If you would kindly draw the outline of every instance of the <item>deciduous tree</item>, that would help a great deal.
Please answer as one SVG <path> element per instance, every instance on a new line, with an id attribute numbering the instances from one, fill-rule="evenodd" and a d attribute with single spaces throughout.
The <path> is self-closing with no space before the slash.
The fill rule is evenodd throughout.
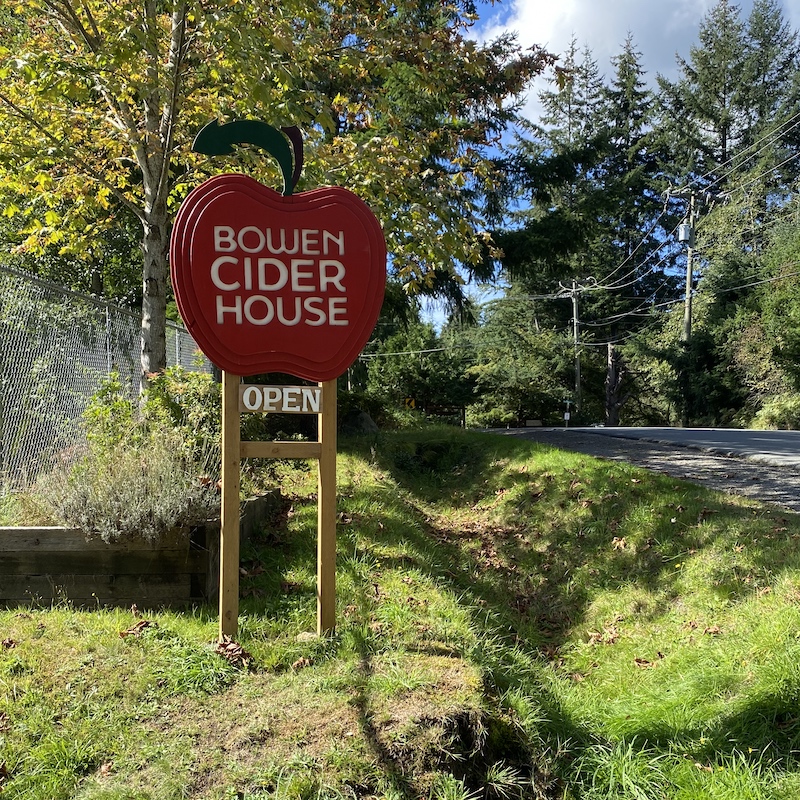
<path id="1" fill-rule="evenodd" d="M 14 34 L 0 51 L 1 199 L 4 214 L 26 235 L 22 247 L 33 250 L 56 246 L 61 253 L 86 253 L 123 214 L 141 225 L 142 273 L 142 378 L 165 365 L 164 326 L 168 287 L 167 258 L 171 213 L 188 190 L 209 172 L 243 168 L 268 181 L 274 174 L 268 160 L 250 153 L 210 163 L 189 153 L 192 137 L 209 118 L 257 117 L 277 126 L 296 124 L 305 130 L 307 157 L 303 187 L 333 182 L 348 186 L 370 203 L 384 224 L 394 269 L 411 292 L 431 286 L 433 272 L 478 260 L 482 251 L 480 193 L 494 178 L 486 149 L 513 110 L 529 79 L 553 60 L 540 49 L 524 52 L 508 37 L 481 46 L 465 37 L 475 9 L 429 2 L 377 3 L 360 0 L 345 5 L 299 0 L 253 4 L 243 0 L 209 3 L 198 0 L 138 0 L 134 3 L 93 0 L 20 0 L 13 14 Z"/>

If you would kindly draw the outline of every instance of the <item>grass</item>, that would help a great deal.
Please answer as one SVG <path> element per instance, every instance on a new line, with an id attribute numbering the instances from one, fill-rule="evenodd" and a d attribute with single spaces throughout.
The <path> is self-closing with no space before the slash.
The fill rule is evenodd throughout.
<path id="1" fill-rule="evenodd" d="M 292 507 L 244 553 L 239 641 L 252 656 L 253 668 L 239 669 L 215 654 L 216 609 L 145 612 L 153 625 L 121 638 L 136 621 L 127 610 L 78 611 L 69 605 L 0 611 L 0 787 L 3 798 L 100 800 L 320 798 L 455 798 L 776 800 L 800 797 L 800 554 L 800 518 L 756 503 L 723 496 L 681 481 L 504 437 L 435 430 L 343 442 L 339 465 L 338 627 L 327 641 L 301 635 L 315 627 L 315 479 L 307 470 L 287 470 L 283 485 Z"/>

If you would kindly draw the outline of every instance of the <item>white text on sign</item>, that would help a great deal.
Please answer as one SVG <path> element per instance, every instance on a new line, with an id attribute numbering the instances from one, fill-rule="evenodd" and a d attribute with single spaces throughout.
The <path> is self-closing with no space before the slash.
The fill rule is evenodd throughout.
<path id="1" fill-rule="evenodd" d="M 278 386 L 256 385 L 239 385 L 239 413 L 255 412 L 266 413 L 316 414 L 321 413 L 322 388 L 318 386 Z"/>
<path id="2" fill-rule="evenodd" d="M 347 326 L 346 267 L 340 259 L 345 256 L 344 232 L 312 229 L 277 230 L 247 226 L 237 230 L 228 226 L 214 226 L 214 251 L 229 254 L 216 257 L 210 268 L 211 281 L 217 290 L 223 293 L 216 296 L 217 324 L 222 325 L 228 317 L 237 325 L 248 323 L 259 327 L 274 323 L 290 327 L 300 324 L 316 327 L 322 325 Z"/>

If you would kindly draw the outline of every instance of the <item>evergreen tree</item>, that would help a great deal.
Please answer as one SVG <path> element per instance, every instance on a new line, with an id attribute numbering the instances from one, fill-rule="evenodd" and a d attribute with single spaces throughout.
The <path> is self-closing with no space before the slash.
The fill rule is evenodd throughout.
<path id="1" fill-rule="evenodd" d="M 497 236 L 504 255 L 501 268 L 523 288 L 537 292 L 558 288 L 558 281 L 584 272 L 583 258 L 587 244 L 592 238 L 599 211 L 605 196 L 598 168 L 604 153 L 606 135 L 600 115 L 603 92 L 598 66 L 587 48 L 580 52 L 574 39 L 563 60 L 564 87 L 560 89 L 556 86 L 541 93 L 540 98 L 544 112 L 540 125 L 530 125 L 525 138 L 519 137 L 510 163 L 522 210 L 510 219 L 510 228 Z"/>
<path id="2" fill-rule="evenodd" d="M 748 100 L 743 81 L 746 68 L 745 29 L 740 17 L 740 8 L 725 0 L 719 0 L 700 25 L 699 44 L 691 46 L 689 59 L 677 58 L 681 76 L 674 83 L 658 75 L 658 82 L 663 102 L 664 124 L 674 138 L 674 148 L 671 155 L 676 183 L 682 184 L 688 176 L 695 178 L 701 187 L 721 174 L 721 167 L 726 166 L 737 145 L 741 145 L 747 130 L 747 114 L 744 110 Z"/>
<path id="3" fill-rule="evenodd" d="M 609 320 L 604 332 L 610 340 L 637 328 L 645 305 L 660 302 L 675 295 L 674 281 L 667 272 L 675 260 L 663 245 L 674 220 L 665 213 L 652 121 L 654 114 L 654 97 L 646 87 L 640 53 L 636 50 L 632 37 L 628 37 L 621 53 L 611 60 L 615 70 L 610 83 L 604 90 L 602 111 L 607 144 L 605 156 L 600 166 L 606 197 L 598 238 L 593 248 L 594 269 L 600 288 L 588 295 L 591 313 L 598 321 L 602 316 Z"/>
<path id="4" fill-rule="evenodd" d="M 665 170 L 673 169 L 672 181 L 695 194 L 698 210 L 696 264 L 702 276 L 697 286 L 692 341 L 681 351 L 673 351 L 673 368 L 679 372 L 682 400 L 692 420 L 718 424 L 731 422 L 753 412 L 765 382 L 754 381 L 743 365 L 749 361 L 741 342 L 759 340 L 760 325 L 753 285 L 763 276 L 763 252 L 766 232 L 791 195 L 798 168 L 798 36 L 788 25 L 776 0 L 756 0 L 746 23 L 741 18 L 738 6 L 719 0 L 700 25 L 699 43 L 691 48 L 689 60 L 678 60 L 681 74 L 676 82 L 659 79 L 664 98 L 660 130 L 673 147 L 664 160 Z"/>
<path id="5" fill-rule="evenodd" d="M 600 78 L 598 66 L 587 48 L 580 53 L 573 41 L 565 65 L 569 77 L 563 92 L 547 91 L 541 96 L 544 112 L 541 125 L 534 128 L 532 138 L 520 143 L 517 151 L 519 178 L 527 208 L 515 221 L 522 224 L 499 238 L 505 252 L 504 265 L 517 293 L 562 299 L 538 304 L 537 319 L 542 328 L 574 331 L 575 304 L 580 307 L 579 342 L 593 348 L 579 354 L 583 364 L 583 406 L 605 396 L 616 407 L 624 393 L 617 379 L 607 382 L 605 374 L 606 342 L 624 339 L 649 318 L 649 306 L 675 294 L 674 279 L 667 274 L 673 258 L 663 244 L 673 220 L 665 215 L 652 127 L 655 100 L 645 84 L 641 58 L 630 36 L 612 64 L 614 72 L 608 85 Z M 611 353 L 616 376 L 623 375 L 617 354 Z M 570 295 L 578 293 L 576 304 L 569 303 Z M 606 393 L 604 382 L 617 388 Z"/>

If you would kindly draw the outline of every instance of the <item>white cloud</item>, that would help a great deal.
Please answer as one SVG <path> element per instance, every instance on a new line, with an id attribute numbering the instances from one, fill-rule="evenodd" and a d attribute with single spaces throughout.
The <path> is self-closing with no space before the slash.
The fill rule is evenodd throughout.
<path id="1" fill-rule="evenodd" d="M 632 36 L 635 47 L 642 54 L 641 63 L 649 82 L 654 85 L 656 73 L 673 79 L 677 74 L 676 53 L 687 58 L 691 45 L 696 44 L 700 22 L 718 0 L 672 0 L 668 3 L 658 3 L 653 0 L 512 0 L 507 3 L 497 3 L 479 29 L 481 39 L 490 39 L 504 31 L 516 31 L 520 43 L 526 46 L 538 44 L 559 55 L 563 54 L 574 34 L 580 49 L 587 44 L 593 54 L 601 73 L 609 77 L 613 71 L 610 59 L 620 53 L 628 34 Z M 800 0 L 781 0 L 787 20 L 793 27 L 800 27 Z M 746 20 L 752 7 L 752 0 L 738 0 L 742 18 Z M 536 109 L 533 97 L 530 109 Z"/>

